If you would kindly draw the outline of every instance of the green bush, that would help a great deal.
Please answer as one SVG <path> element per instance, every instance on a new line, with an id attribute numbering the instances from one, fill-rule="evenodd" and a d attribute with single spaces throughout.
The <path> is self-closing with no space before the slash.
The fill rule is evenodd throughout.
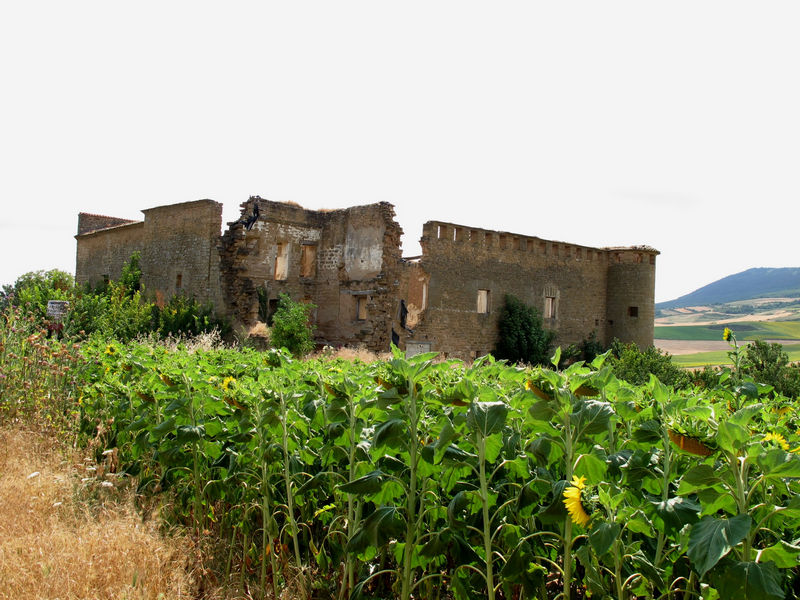
<path id="1" fill-rule="evenodd" d="M 501 310 L 498 322 L 498 340 L 497 347 L 494 353 L 497 358 L 504 359 L 514 362 L 522 362 L 534 365 L 549 363 L 555 333 L 543 328 L 542 321 L 536 309 L 526 305 L 517 298 L 511 295 L 506 295 L 504 305 Z"/>
<path id="2" fill-rule="evenodd" d="M 650 374 L 655 375 L 663 384 L 672 386 L 677 389 L 682 389 L 690 385 L 691 377 L 689 373 L 678 367 L 673 363 L 669 354 L 651 346 L 642 350 L 634 343 L 624 344 L 618 340 L 612 342 L 610 363 L 614 373 L 618 378 L 635 385 L 643 385 L 649 382 Z"/>
<path id="3" fill-rule="evenodd" d="M 314 349 L 315 345 L 313 337 L 314 329 L 310 322 L 310 313 L 316 306 L 312 304 L 296 302 L 286 294 L 280 294 L 277 310 L 273 316 L 270 340 L 273 347 L 278 348 L 285 348 L 293 355 L 297 357 L 306 355 Z"/>
<path id="4" fill-rule="evenodd" d="M 745 346 L 741 363 L 742 374 L 751 376 L 755 382 L 772 385 L 776 393 L 792 398 L 800 397 L 800 369 L 789 364 L 789 359 L 781 344 L 777 343 L 768 343 L 761 340 L 755 340 Z"/>
<path id="5" fill-rule="evenodd" d="M 209 303 L 202 304 L 193 298 L 180 294 L 170 298 L 166 305 L 160 308 L 156 305 L 152 305 L 152 316 L 155 329 L 161 337 L 176 336 L 183 334 L 196 335 L 218 329 L 223 337 L 230 332 L 230 326 L 228 322 L 217 317 L 214 312 L 213 305 Z"/>
<path id="6" fill-rule="evenodd" d="M 42 323 L 47 319 L 46 311 L 48 300 L 72 300 L 74 287 L 74 279 L 72 275 L 61 270 L 55 270 L 30 272 L 20 276 L 12 286 L 3 286 L 2 297 L 0 301 L 0 308 L 5 309 L 10 306 L 20 307 L 24 314 L 33 316 Z"/>

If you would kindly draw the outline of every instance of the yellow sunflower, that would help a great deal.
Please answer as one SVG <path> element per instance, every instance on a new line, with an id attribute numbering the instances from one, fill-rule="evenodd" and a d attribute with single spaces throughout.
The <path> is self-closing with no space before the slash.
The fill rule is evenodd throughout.
<path id="1" fill-rule="evenodd" d="M 222 387 L 224 390 L 228 390 L 231 384 L 236 382 L 235 378 L 228 376 L 223 380 Z"/>
<path id="2" fill-rule="evenodd" d="M 728 341 L 731 339 L 732 333 L 731 329 L 730 329 L 726 327 L 723 331 L 723 339 L 724 341 Z"/>
<path id="3" fill-rule="evenodd" d="M 564 498 L 563 502 L 570 515 L 572 521 L 577 524 L 586 527 L 590 520 L 590 517 L 583 508 L 581 501 L 581 494 L 582 490 L 585 486 L 586 477 L 582 477 L 573 476 L 571 485 L 566 487 L 563 493 Z"/>
<path id="4" fill-rule="evenodd" d="M 785 438 L 779 433 L 768 432 L 764 437 L 763 442 L 773 442 L 780 446 L 784 451 L 789 451 L 789 445 Z"/>

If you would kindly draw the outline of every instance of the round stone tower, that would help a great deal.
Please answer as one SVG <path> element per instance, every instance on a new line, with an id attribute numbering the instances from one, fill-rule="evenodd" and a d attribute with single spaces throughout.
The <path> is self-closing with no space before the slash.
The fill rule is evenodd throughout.
<path id="1" fill-rule="evenodd" d="M 658 251 L 649 247 L 642 247 L 607 248 L 609 254 L 607 284 L 607 313 L 606 344 L 616 338 L 625 343 L 633 342 L 643 349 L 653 344 L 655 305 L 654 299 L 655 285 L 655 264 Z"/>

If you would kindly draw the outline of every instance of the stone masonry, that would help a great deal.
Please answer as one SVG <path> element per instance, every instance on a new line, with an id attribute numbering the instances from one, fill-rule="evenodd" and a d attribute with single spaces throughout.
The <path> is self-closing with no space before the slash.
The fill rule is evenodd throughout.
<path id="1" fill-rule="evenodd" d="M 545 327 L 556 332 L 558 344 L 578 343 L 593 332 L 605 344 L 615 338 L 645 347 L 653 343 L 655 261 L 658 251 L 648 247 L 596 248 L 436 221 L 423 225 L 422 256 L 403 259 L 400 248 L 401 229 L 394 219 L 394 206 L 384 203 L 327 211 L 311 211 L 294 204 L 275 202 L 254 196 L 241 205 L 241 217 L 220 236 L 222 205 L 208 199 L 147 209 L 141 222 L 80 213 L 77 240 L 76 280 L 81 283 L 117 278 L 133 251 L 140 251 L 144 288 L 153 295 L 167 297 L 180 292 L 212 303 L 237 324 L 245 328 L 270 319 L 281 293 L 311 304 L 319 344 L 362 346 L 375 351 L 387 351 L 392 343 L 411 352 L 434 350 L 452 357 L 474 358 L 492 350 L 496 343 L 498 313 L 506 294 L 513 294 L 543 314 Z"/>

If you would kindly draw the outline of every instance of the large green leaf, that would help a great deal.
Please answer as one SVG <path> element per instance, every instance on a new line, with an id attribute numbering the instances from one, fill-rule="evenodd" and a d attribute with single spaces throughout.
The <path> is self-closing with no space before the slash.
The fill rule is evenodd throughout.
<path id="1" fill-rule="evenodd" d="M 772 561 L 780 568 L 796 568 L 800 562 L 800 546 L 787 543 L 781 540 L 775 543 L 774 545 L 764 549 L 760 554 L 759 561 L 764 562 Z"/>
<path id="2" fill-rule="evenodd" d="M 179 443 L 187 443 L 196 442 L 203 438 L 205 433 L 205 429 L 203 425 L 192 426 L 190 425 L 185 425 L 177 428 L 177 433 L 176 438 Z"/>
<path id="3" fill-rule="evenodd" d="M 340 485 L 338 489 L 344 493 L 360 495 L 371 494 L 379 492 L 387 479 L 385 473 L 379 470 L 375 470 L 359 478 L 345 484 Z"/>
<path id="4" fill-rule="evenodd" d="M 780 573 L 773 562 L 734 562 L 720 567 L 712 575 L 712 582 L 723 599 L 750 600 L 781 600 L 786 596 L 780 585 L 781 581 Z"/>
<path id="5" fill-rule="evenodd" d="M 594 485 L 600 483 L 604 478 L 606 473 L 607 465 L 606 461 L 593 454 L 580 454 L 575 461 L 574 475 L 579 476 L 585 476 L 589 484 Z"/>
<path id="6" fill-rule="evenodd" d="M 483 438 L 503 430 L 508 412 L 508 408 L 504 402 L 500 401 L 493 402 L 473 402 L 470 406 L 467 416 L 467 426 L 473 431 L 479 433 Z"/>
<path id="7" fill-rule="evenodd" d="M 652 503 L 657 515 L 664 522 L 665 533 L 670 534 L 680 530 L 686 525 L 698 522 L 701 507 L 698 503 L 683 497 L 678 496 L 664 501 Z"/>
<path id="8" fill-rule="evenodd" d="M 690 493 L 696 490 L 714 486 L 721 481 L 714 468 L 709 465 L 702 464 L 689 469 L 684 475 L 682 479 L 678 490 L 678 494 L 683 495 Z"/>
<path id="9" fill-rule="evenodd" d="M 752 418 L 763 411 L 764 405 L 760 403 L 756 403 L 745 406 L 737 411 L 727 419 L 727 422 L 744 427 L 746 427 Z"/>
<path id="10" fill-rule="evenodd" d="M 717 564 L 719 560 L 749 534 L 752 519 L 747 515 L 739 515 L 729 519 L 706 516 L 692 526 L 690 534 L 687 554 L 701 577 Z"/>
<path id="11" fill-rule="evenodd" d="M 614 542 L 619 536 L 621 529 L 617 523 L 609 523 L 605 522 L 592 529 L 589 534 L 589 541 L 596 555 L 601 556 L 607 553 Z"/>
<path id="12" fill-rule="evenodd" d="M 571 419 L 573 423 L 576 423 L 575 428 L 585 434 L 589 435 L 606 432 L 610 419 L 614 414 L 613 406 L 610 403 L 591 399 L 586 399 L 578 404 L 578 410 L 572 414 Z"/>
<path id="13" fill-rule="evenodd" d="M 393 447 L 398 447 L 408 442 L 408 429 L 405 423 L 400 419 L 394 418 L 382 423 L 376 427 L 374 439 L 374 444 L 376 448 L 386 445 Z"/>
<path id="14" fill-rule="evenodd" d="M 752 438 L 747 428 L 731 421 L 726 421 L 719 424 L 716 440 L 720 447 L 729 452 L 736 453 Z"/>
<path id="15" fill-rule="evenodd" d="M 771 450 L 759 457 L 758 462 L 767 478 L 777 480 L 784 478 L 795 478 L 800 477 L 800 459 L 797 455 L 788 453 L 776 448 Z"/>

